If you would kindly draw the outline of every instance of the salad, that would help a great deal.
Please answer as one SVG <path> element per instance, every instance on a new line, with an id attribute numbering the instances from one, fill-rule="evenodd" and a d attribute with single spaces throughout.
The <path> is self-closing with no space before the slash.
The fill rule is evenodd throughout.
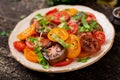
<path id="1" fill-rule="evenodd" d="M 88 12 L 78 11 L 77 9 L 71 8 L 66 9 L 62 10 L 61 11 L 56 8 L 55 8 L 42 15 L 39 13 L 31 20 L 30 25 L 28 28 L 18 34 L 17 35 L 17 39 L 18 37 L 19 41 L 15 41 L 13 42 L 14 48 L 23 54 L 27 60 L 28 60 L 35 63 L 39 63 L 41 64 L 43 68 L 47 69 L 51 67 L 50 66 L 58 67 L 65 66 L 70 64 L 74 61 L 81 62 L 86 62 L 91 56 L 95 55 L 101 50 L 101 46 L 104 45 L 105 41 L 106 41 L 104 32 L 102 26 L 97 22 L 96 18 L 92 13 Z"/>

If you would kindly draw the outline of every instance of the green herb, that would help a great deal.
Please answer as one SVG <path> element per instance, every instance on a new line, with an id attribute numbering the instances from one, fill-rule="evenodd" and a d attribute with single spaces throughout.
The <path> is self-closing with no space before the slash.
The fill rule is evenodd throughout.
<path id="1" fill-rule="evenodd" d="M 48 69 L 49 68 L 49 64 L 45 59 L 42 53 L 41 54 L 42 44 L 40 44 L 36 47 L 34 47 L 34 51 L 38 56 L 38 61 L 42 66 L 44 69 Z"/>
<path id="2" fill-rule="evenodd" d="M 40 20 L 44 19 L 42 18 L 44 17 L 40 14 L 37 14 L 35 17 L 35 19 Z"/>
<path id="3" fill-rule="evenodd" d="M 70 19 L 74 20 L 78 20 L 82 18 L 83 17 L 85 17 L 86 19 L 87 15 L 85 12 L 81 11 L 76 14 L 77 15 L 72 16 L 72 18 Z"/>
<path id="4" fill-rule="evenodd" d="M 87 57 L 85 58 L 80 59 L 79 57 L 78 62 L 86 63 L 84 62 L 86 62 L 91 58 L 89 57 Z"/>
<path id="5" fill-rule="evenodd" d="M 52 34 L 52 37 L 60 44 L 64 47 L 67 48 L 69 47 L 69 45 L 59 38 L 56 34 Z"/>
<path id="6" fill-rule="evenodd" d="M 27 16 L 24 15 L 21 15 L 20 18 L 23 19 Z"/>
<path id="7" fill-rule="evenodd" d="M 61 28 L 68 30 L 70 30 L 70 27 L 65 23 L 67 22 L 64 22 L 60 24 L 59 23 L 58 27 Z"/>
<path id="8" fill-rule="evenodd" d="M 0 31 L 0 36 L 9 36 L 9 33 L 8 33 L 4 31 L 2 31 L 1 33 Z"/>
<path id="9" fill-rule="evenodd" d="M 82 21 L 84 27 L 88 29 L 90 28 L 90 27 L 86 21 L 85 17 L 82 17 L 81 21 Z"/>
<path id="10" fill-rule="evenodd" d="M 97 28 L 98 24 L 95 20 L 93 20 L 90 22 L 90 26 L 94 28 Z"/>
<path id="11" fill-rule="evenodd" d="M 50 31 L 46 26 L 50 23 L 48 19 L 48 15 L 46 18 L 42 18 L 44 17 L 40 14 L 38 14 L 35 16 L 35 20 L 36 18 L 39 22 L 40 20 L 40 25 L 43 27 L 39 29 L 41 30 L 38 31 L 43 32 L 45 29 L 47 33 L 48 32 Z"/>
<path id="12" fill-rule="evenodd" d="M 38 41 L 38 39 L 33 37 L 29 37 L 30 42 L 34 43 Z"/>

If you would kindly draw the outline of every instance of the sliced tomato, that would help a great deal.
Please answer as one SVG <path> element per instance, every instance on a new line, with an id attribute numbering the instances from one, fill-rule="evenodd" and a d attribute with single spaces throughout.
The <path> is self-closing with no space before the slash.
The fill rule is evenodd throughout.
<path id="1" fill-rule="evenodd" d="M 31 25 L 29 26 L 31 27 L 29 27 L 17 35 L 18 39 L 23 40 L 24 40 L 30 36 L 33 35 L 36 29 L 36 23 Z"/>
<path id="2" fill-rule="evenodd" d="M 79 56 L 77 55 L 79 55 L 81 51 L 81 47 L 79 39 L 76 35 L 71 35 L 73 34 L 69 35 L 68 39 L 66 40 L 66 44 L 67 42 L 70 46 L 71 47 L 67 48 L 68 53 L 67 56 L 68 58 L 72 58 L 73 59 L 77 57 Z"/>
<path id="3" fill-rule="evenodd" d="M 74 8 L 70 8 L 62 10 L 68 12 L 69 15 L 72 16 L 77 14 L 78 10 Z"/>
<path id="4" fill-rule="evenodd" d="M 76 22 L 71 20 L 67 23 L 69 25 L 70 29 L 70 30 L 67 31 L 71 34 L 76 34 L 78 31 L 78 26 Z"/>
<path id="5" fill-rule="evenodd" d="M 86 12 L 86 13 L 88 16 L 86 19 L 87 22 L 90 22 L 92 20 L 96 20 L 96 17 L 94 16 L 95 15 L 89 12 Z"/>
<path id="6" fill-rule="evenodd" d="M 24 50 L 26 46 L 24 42 L 20 41 L 15 41 L 13 44 L 15 48 L 19 51 L 23 51 L 23 48 Z"/>
<path id="7" fill-rule="evenodd" d="M 56 42 L 56 41 L 52 36 L 52 34 L 56 34 L 58 37 L 64 41 L 65 40 L 68 38 L 68 33 L 65 29 L 59 28 L 54 28 L 47 34 L 49 35 L 47 35 L 49 40 Z"/>
<path id="8" fill-rule="evenodd" d="M 39 41 L 41 42 L 43 47 L 45 47 L 47 45 L 49 45 L 47 44 L 51 41 L 50 40 L 46 38 L 43 38 Z"/>
<path id="9" fill-rule="evenodd" d="M 70 64 L 71 62 L 72 64 L 73 59 L 68 59 L 54 64 L 51 66 L 58 67 L 65 66 Z"/>
<path id="10" fill-rule="evenodd" d="M 26 39 L 26 42 L 25 42 L 28 48 L 32 49 L 33 51 L 34 47 L 34 43 L 30 42 L 30 40 L 28 39 Z"/>
<path id="11" fill-rule="evenodd" d="M 101 45 L 105 43 L 105 33 L 104 35 L 103 31 L 97 31 L 93 34 L 94 36 L 98 41 Z"/>
<path id="12" fill-rule="evenodd" d="M 90 35 L 86 35 L 88 34 L 84 35 L 80 38 L 81 47 L 83 51 L 84 49 L 84 51 L 94 54 L 92 53 L 97 53 L 101 48 L 101 46 L 97 40 L 97 39 Z"/>
<path id="13" fill-rule="evenodd" d="M 58 10 L 59 9 L 55 8 L 51 10 L 46 13 L 46 15 L 48 15 L 58 12 Z"/>
<path id="14" fill-rule="evenodd" d="M 85 51 L 81 51 L 81 52 L 78 57 L 81 58 L 89 57 L 90 55 L 90 53 Z"/>
<path id="15" fill-rule="evenodd" d="M 70 18 L 70 16 L 67 12 L 63 11 L 61 11 L 48 15 L 50 17 L 50 21 L 57 24 L 60 24 L 60 21 L 61 17 L 64 17 L 66 21 Z"/>
<path id="16" fill-rule="evenodd" d="M 24 49 L 24 55 L 26 59 L 32 62 L 38 62 L 38 55 L 34 53 L 34 51 L 27 47 Z"/>

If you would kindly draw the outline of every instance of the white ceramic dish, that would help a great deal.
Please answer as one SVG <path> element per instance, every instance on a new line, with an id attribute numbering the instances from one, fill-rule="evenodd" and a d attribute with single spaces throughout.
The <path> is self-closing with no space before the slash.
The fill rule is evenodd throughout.
<path id="1" fill-rule="evenodd" d="M 52 7 L 39 10 L 29 15 L 29 16 L 22 20 L 16 25 L 9 38 L 9 46 L 12 56 L 20 63 L 24 66 L 30 69 L 41 72 L 57 73 L 59 73 L 72 71 L 83 68 L 92 64 L 96 62 L 101 58 L 111 49 L 114 39 L 115 33 L 114 29 L 112 25 L 109 21 L 105 16 L 105 15 L 88 7 L 82 6 L 78 6 L 62 5 L 58 5 L 60 6 L 56 6 Z M 18 52 L 13 46 L 13 42 L 17 40 L 18 40 L 16 36 L 19 33 L 24 30 L 28 27 L 29 27 L 30 20 L 38 13 L 40 13 L 44 15 L 44 13 L 45 13 L 50 10 L 54 8 L 59 8 L 57 9 L 62 10 L 66 8 L 75 8 L 80 11 L 84 11 L 93 13 L 96 17 L 98 22 L 102 25 L 104 32 L 105 32 L 106 40 L 105 44 L 104 44 L 99 52 L 99 54 L 93 57 L 85 63 L 83 63 L 75 61 L 73 62 L 69 65 L 62 67 L 51 67 L 48 69 L 43 69 L 41 65 L 37 63 L 34 63 L 29 61 L 24 57 L 22 53 Z"/>

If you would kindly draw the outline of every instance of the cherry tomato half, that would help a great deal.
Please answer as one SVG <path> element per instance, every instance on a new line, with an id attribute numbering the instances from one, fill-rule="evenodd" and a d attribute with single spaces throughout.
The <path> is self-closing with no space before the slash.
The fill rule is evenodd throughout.
<path id="1" fill-rule="evenodd" d="M 65 66 L 71 63 L 72 63 L 73 59 L 67 59 L 69 60 L 65 60 L 54 64 L 51 66 L 58 67 Z"/>
<path id="2" fill-rule="evenodd" d="M 67 48 L 68 53 L 67 56 L 68 58 L 72 58 L 73 59 L 77 57 L 79 56 L 77 55 L 79 55 L 81 51 L 81 47 L 79 39 L 76 35 L 71 35 L 73 34 L 69 35 L 68 39 L 66 40 L 66 44 L 67 42 L 70 46 L 71 47 Z"/>
<path id="3" fill-rule="evenodd" d="M 105 34 L 101 31 L 97 31 L 93 34 L 94 36 L 98 41 L 101 45 L 105 43 Z"/>
<path id="4" fill-rule="evenodd" d="M 49 35 L 47 35 L 49 40 L 56 42 L 56 41 L 53 37 L 52 39 L 52 34 L 56 34 L 58 37 L 64 41 L 65 40 L 68 38 L 68 33 L 65 29 L 59 28 L 54 28 L 47 34 Z"/>
<path id="5" fill-rule="evenodd" d="M 74 21 L 70 21 L 66 24 L 68 24 L 70 28 L 70 30 L 68 30 L 68 33 L 72 34 L 76 34 L 78 31 L 78 26 L 76 22 Z"/>
<path id="6" fill-rule="evenodd" d="M 86 12 L 86 13 L 88 16 L 86 19 L 87 22 L 90 22 L 92 20 L 96 20 L 96 17 L 94 16 L 95 15 L 89 12 Z"/>
<path id="7" fill-rule="evenodd" d="M 61 17 L 64 17 L 66 21 L 70 18 L 70 16 L 67 12 L 63 11 L 61 11 L 48 15 L 50 17 L 50 21 L 56 23 L 56 24 L 60 24 L 60 21 Z"/>
<path id="8" fill-rule="evenodd" d="M 20 41 L 15 41 L 13 44 L 15 48 L 19 51 L 23 51 L 23 48 L 24 50 L 26 46 L 24 42 Z"/>
<path id="9" fill-rule="evenodd" d="M 46 15 L 48 15 L 58 12 L 58 10 L 59 9 L 55 8 L 51 10 L 46 13 Z"/>

